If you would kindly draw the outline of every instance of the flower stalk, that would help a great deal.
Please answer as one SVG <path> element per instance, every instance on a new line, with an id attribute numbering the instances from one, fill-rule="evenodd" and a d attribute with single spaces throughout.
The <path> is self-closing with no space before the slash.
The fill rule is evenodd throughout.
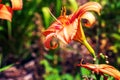
<path id="1" fill-rule="evenodd" d="M 95 60 L 96 60 L 96 55 L 94 50 L 86 40 L 83 40 L 82 43 L 89 51 L 91 53 Z"/>

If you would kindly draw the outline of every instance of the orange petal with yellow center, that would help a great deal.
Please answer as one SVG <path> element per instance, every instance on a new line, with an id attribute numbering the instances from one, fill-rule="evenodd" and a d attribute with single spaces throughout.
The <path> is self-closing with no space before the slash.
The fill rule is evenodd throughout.
<path id="1" fill-rule="evenodd" d="M 0 17 L 1 19 L 5 19 L 11 21 L 12 17 L 12 13 L 13 13 L 12 9 L 8 6 L 6 6 L 2 4 L 0 4 Z"/>
<path id="2" fill-rule="evenodd" d="M 72 40 L 76 33 L 78 24 L 77 25 L 77 21 L 76 21 L 73 23 L 69 23 L 69 19 L 68 16 L 61 16 L 58 18 L 59 22 L 57 22 L 57 21 L 52 24 L 48 29 L 43 32 L 44 35 L 46 36 L 50 34 L 51 33 L 55 33 L 57 38 L 63 42 L 63 43 L 67 44 Z"/>
<path id="3" fill-rule="evenodd" d="M 12 5 L 12 9 L 15 10 L 21 10 L 23 5 L 23 4 L 22 0 L 11 0 Z"/>

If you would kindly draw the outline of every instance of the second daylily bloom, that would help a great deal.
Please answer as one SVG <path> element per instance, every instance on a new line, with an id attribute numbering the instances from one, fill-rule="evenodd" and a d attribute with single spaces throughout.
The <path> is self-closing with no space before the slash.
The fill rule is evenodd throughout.
<path id="1" fill-rule="evenodd" d="M 112 66 L 105 64 L 92 64 L 86 63 L 88 64 L 81 64 L 81 63 L 76 66 L 78 66 L 86 68 L 93 71 L 98 74 L 100 74 L 104 76 L 104 74 L 107 74 L 114 77 L 116 80 L 120 80 L 120 73 L 117 69 Z"/>
<path id="2" fill-rule="evenodd" d="M 21 10 L 23 5 L 23 4 L 22 0 L 11 0 L 12 4 L 12 9 L 15 10 Z"/>
<path id="3" fill-rule="evenodd" d="M 10 6 L 3 5 L 5 4 L 0 4 L 0 18 L 3 19 L 7 20 L 12 21 L 12 16 L 13 10 L 21 10 L 22 8 L 22 3 L 23 5 L 22 0 L 11 0 L 12 5 L 12 9 Z M 1 0 L 0 0 L 1 3 L 3 1 Z"/>
<path id="4" fill-rule="evenodd" d="M 87 23 L 85 23 L 85 26 L 89 27 L 95 22 L 95 18 L 92 13 L 88 12 L 89 11 L 94 11 L 98 13 L 98 15 L 101 9 L 100 3 L 99 5 L 97 2 L 89 2 L 85 4 L 79 7 L 79 8 L 75 13 L 68 15 L 66 15 L 66 11 L 64 7 L 60 16 L 59 16 L 55 22 L 53 22 L 53 24 L 45 31 L 42 33 L 46 36 L 45 45 L 48 48 L 55 48 L 58 46 L 56 45 L 57 43 L 52 45 L 51 47 L 51 43 L 52 39 L 51 37 L 52 37 L 56 38 L 60 40 L 66 44 L 67 44 L 73 40 L 78 41 L 85 45 L 88 49 L 93 55 L 94 57 L 95 55 L 95 53 L 91 46 L 90 46 L 86 40 L 83 29 L 82 30 L 81 19 L 86 19 L 87 21 Z"/>
<path id="5" fill-rule="evenodd" d="M 0 4 L 0 17 L 1 19 L 5 19 L 11 21 L 13 11 L 12 10 L 9 6 L 6 6 L 2 4 Z"/>

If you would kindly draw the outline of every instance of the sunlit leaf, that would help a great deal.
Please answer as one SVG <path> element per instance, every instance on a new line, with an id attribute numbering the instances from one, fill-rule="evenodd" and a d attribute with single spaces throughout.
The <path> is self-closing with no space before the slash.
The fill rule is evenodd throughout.
<path id="1" fill-rule="evenodd" d="M 4 71 L 13 66 L 13 64 L 10 64 L 10 65 L 2 67 L 1 69 L 0 67 L 0 72 Z"/>

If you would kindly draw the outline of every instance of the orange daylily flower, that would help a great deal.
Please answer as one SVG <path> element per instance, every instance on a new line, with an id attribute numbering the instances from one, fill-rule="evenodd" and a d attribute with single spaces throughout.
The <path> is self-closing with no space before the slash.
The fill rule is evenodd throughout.
<path id="1" fill-rule="evenodd" d="M 87 42 L 85 37 L 84 32 L 82 28 L 81 21 L 81 19 L 85 19 L 87 20 L 87 24 L 86 22 L 85 26 L 90 27 L 95 21 L 95 17 L 89 12 L 87 11 L 94 11 L 98 13 L 98 15 L 101 9 L 100 3 L 99 5 L 97 2 L 89 2 L 85 4 L 79 7 L 79 8 L 75 13 L 68 15 L 66 15 L 66 10 L 63 8 L 61 15 L 59 16 L 55 22 L 53 22 L 51 26 L 45 31 L 43 33 L 46 37 L 52 34 L 51 38 L 52 36 L 53 38 L 53 35 L 56 39 L 57 38 L 66 44 L 67 44 L 73 40 L 74 40 L 78 41 L 82 43 L 88 48 L 89 48 L 90 52 L 92 52 L 94 56 L 94 51 L 91 47 Z M 51 40 L 50 42 L 50 38 L 51 39 L 50 37 L 45 40 L 45 45 L 47 48 L 51 48 L 51 47 L 50 46 Z M 52 48 L 54 48 L 58 47 L 55 45 L 57 44 L 53 45 L 52 44 Z M 48 44 L 49 46 L 47 46 Z"/>
<path id="2" fill-rule="evenodd" d="M 120 73 L 117 69 L 112 66 L 105 64 L 92 64 L 86 63 L 88 64 L 79 64 L 76 66 L 80 66 L 88 69 L 93 71 L 98 74 L 105 75 L 103 74 L 107 74 L 114 77 L 116 80 L 120 80 Z"/>
<path id="3" fill-rule="evenodd" d="M 22 8 L 22 0 L 11 0 L 12 5 L 12 9 L 10 6 L 3 5 L 5 4 L 0 4 L 0 17 L 1 19 L 5 19 L 11 21 L 12 21 L 12 16 L 13 10 L 21 10 Z M 0 0 L 1 3 L 3 1 L 1 0 Z"/>
<path id="4" fill-rule="evenodd" d="M 15 10 L 21 10 L 23 5 L 23 4 L 22 0 L 11 0 L 12 5 L 12 9 Z"/>
<path id="5" fill-rule="evenodd" d="M 2 4 L 0 4 L 0 17 L 1 19 L 5 19 L 11 21 L 13 11 L 12 10 L 9 6 L 6 6 Z"/>

